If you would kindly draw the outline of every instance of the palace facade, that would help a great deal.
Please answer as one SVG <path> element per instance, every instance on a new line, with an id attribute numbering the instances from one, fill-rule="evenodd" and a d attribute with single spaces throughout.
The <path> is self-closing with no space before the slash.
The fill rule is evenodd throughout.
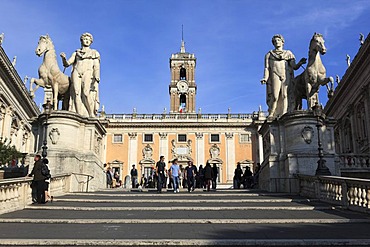
<path id="1" fill-rule="evenodd" d="M 219 114 L 204 114 L 196 111 L 196 104 L 197 86 L 195 74 L 196 66 L 196 56 L 185 51 L 184 41 L 182 42 L 180 52 L 172 54 L 170 58 L 170 66 L 171 80 L 169 84 L 169 91 L 170 109 L 169 113 L 155 114 L 139 114 L 135 112 L 131 114 L 107 114 L 102 111 L 101 120 L 107 131 L 105 160 L 114 170 L 119 172 L 122 179 L 130 173 L 131 167 L 135 164 L 141 175 L 148 177 L 162 154 L 168 163 L 177 157 L 180 165 L 185 166 L 190 159 L 197 166 L 204 165 L 208 162 L 217 166 L 219 171 L 219 182 L 224 183 L 232 182 L 235 168 L 238 163 L 244 168 L 248 165 L 253 172 L 255 165 L 260 162 L 260 151 L 262 143 L 258 136 L 258 129 L 265 119 L 265 114 L 261 112 L 255 112 L 251 114 L 233 114 L 229 113 Z"/>
<path id="2" fill-rule="evenodd" d="M 325 114 L 337 120 L 335 127 L 335 147 L 338 157 L 337 161 L 340 165 L 341 172 L 342 176 L 350 176 L 355 177 L 370 178 L 370 35 L 368 35 L 358 52 L 335 89 L 334 93 L 327 103 L 324 110 Z"/>
<path id="3" fill-rule="evenodd" d="M 34 154 L 35 144 L 35 140 L 31 123 L 33 119 L 37 117 L 40 113 L 35 102 L 34 102 L 22 80 L 15 69 L 16 63 L 15 59 L 11 62 L 0 43 L 0 141 L 7 145 L 15 146 L 17 150 L 25 154 L 26 158 L 28 154 Z M 25 159 L 26 164 L 29 164 L 30 160 L 29 159 Z"/>

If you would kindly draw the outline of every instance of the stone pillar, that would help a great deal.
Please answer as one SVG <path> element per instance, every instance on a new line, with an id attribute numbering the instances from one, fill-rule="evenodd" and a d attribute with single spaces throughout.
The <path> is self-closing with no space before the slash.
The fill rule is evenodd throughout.
<path id="1" fill-rule="evenodd" d="M 50 100 L 51 104 L 53 104 L 52 88 L 50 87 L 45 87 L 44 90 L 44 104 L 48 101 L 46 100 Z"/>
<path id="2" fill-rule="evenodd" d="M 365 117 L 365 123 L 369 123 L 370 121 L 370 85 L 369 85 L 365 88 L 364 95 L 364 99 Z M 367 124 L 367 135 L 368 139 L 367 142 L 370 146 L 370 128 Z"/>
<path id="3" fill-rule="evenodd" d="M 190 93 L 186 94 L 186 110 L 185 108 L 186 113 L 187 113 L 191 112 L 190 103 L 190 94 L 188 94 Z"/>
<path id="4" fill-rule="evenodd" d="M 1 108 L 0 115 L 0 136 L 3 137 L 4 135 L 3 131 L 5 116 L 6 116 L 6 112 L 4 108 Z"/>
<path id="5" fill-rule="evenodd" d="M 49 167 L 53 176 L 68 173 L 72 174 L 71 185 L 71 191 L 76 192 L 84 192 L 87 188 L 87 180 L 91 179 L 88 184 L 89 191 L 99 190 L 105 187 L 105 175 L 103 171 L 102 148 L 103 144 L 101 140 L 107 134 L 105 129 L 98 119 L 84 118 L 76 113 L 61 110 L 59 111 L 52 111 L 48 118 L 47 139 L 47 145 L 48 149 L 47 156 L 49 160 Z M 43 143 L 44 133 L 43 129 L 46 115 L 42 113 L 32 124 L 34 130 L 39 130 L 33 132 L 38 141 L 37 152 L 41 153 Z"/>
<path id="6" fill-rule="evenodd" d="M 3 127 L 3 137 L 6 138 L 10 138 L 11 132 L 11 127 L 13 115 L 14 114 L 13 111 L 14 111 L 13 107 L 10 106 L 6 108 L 6 111 L 5 116 L 3 122 L 4 120 Z"/>
<path id="7" fill-rule="evenodd" d="M 174 78 L 175 74 L 175 69 L 173 66 L 171 69 L 171 81 L 172 83 L 175 79 L 175 76 Z"/>
<path id="8" fill-rule="evenodd" d="M 318 165 L 319 156 L 318 155 L 318 134 L 321 134 L 322 145 L 327 166 L 333 176 L 339 175 L 339 170 L 335 164 L 335 149 L 332 139 L 334 123 L 332 119 L 326 119 L 322 121 L 324 125 L 317 134 L 317 117 L 310 111 L 297 111 L 284 114 L 280 119 L 273 121 L 266 121 L 262 126 L 259 132 L 263 137 L 265 153 L 260 176 L 260 188 L 266 190 L 273 192 L 297 192 L 300 188 L 293 174 L 314 175 Z"/>
<path id="9" fill-rule="evenodd" d="M 226 182 L 228 183 L 232 183 L 233 181 L 234 170 L 236 163 L 235 152 L 235 148 L 234 137 L 233 139 L 234 134 L 230 132 L 231 133 L 225 133 L 226 141 Z"/>
<path id="10" fill-rule="evenodd" d="M 260 163 L 261 164 L 263 160 L 264 149 L 263 148 L 263 139 L 262 135 L 261 135 L 257 133 L 258 139 L 258 150 L 259 148 L 258 157 L 258 163 Z"/>
<path id="11" fill-rule="evenodd" d="M 202 164 L 204 168 L 205 162 L 205 151 L 204 142 L 203 133 L 199 132 L 197 132 L 196 134 L 195 132 L 196 138 L 196 157 L 195 164 L 196 164 L 198 168 L 200 164 Z"/>
<path id="12" fill-rule="evenodd" d="M 129 137 L 128 154 L 127 175 L 128 174 L 130 174 L 130 171 L 133 164 L 138 165 L 137 162 L 137 141 L 137 133 L 135 132 L 130 132 L 132 133 L 128 133 Z"/>
<path id="13" fill-rule="evenodd" d="M 193 68 L 192 72 L 193 70 L 192 77 L 192 82 L 195 83 L 195 64 L 193 64 Z"/>
<path id="14" fill-rule="evenodd" d="M 159 149 L 158 159 L 159 161 L 159 157 L 163 155 L 166 159 L 167 160 L 169 160 L 168 153 L 168 138 L 167 140 L 168 133 L 162 132 L 163 133 L 159 133 L 160 138 Z"/>
<path id="15" fill-rule="evenodd" d="M 358 153 L 358 145 L 356 141 L 357 134 L 357 130 L 355 124 L 355 114 L 353 113 L 354 109 L 353 110 L 353 105 L 351 105 L 351 109 L 348 111 L 350 116 L 351 129 L 352 143 L 353 150 L 351 150 L 351 153 Z"/>

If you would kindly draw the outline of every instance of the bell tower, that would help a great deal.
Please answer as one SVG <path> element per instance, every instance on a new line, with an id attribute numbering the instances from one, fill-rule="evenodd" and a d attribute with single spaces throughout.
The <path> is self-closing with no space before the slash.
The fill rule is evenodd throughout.
<path id="1" fill-rule="evenodd" d="M 170 61 L 171 81 L 169 86 L 170 102 L 170 113 L 196 113 L 195 109 L 196 97 L 196 91 L 197 87 L 195 81 L 195 75 L 196 59 L 194 55 L 185 51 L 185 43 L 183 38 L 181 44 L 180 52 L 171 55 Z"/>

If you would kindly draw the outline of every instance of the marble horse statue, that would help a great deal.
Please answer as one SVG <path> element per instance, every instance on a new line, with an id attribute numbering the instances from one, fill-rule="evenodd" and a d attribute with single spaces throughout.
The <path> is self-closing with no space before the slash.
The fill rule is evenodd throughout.
<path id="1" fill-rule="evenodd" d="M 290 111 L 298 110 L 302 110 L 302 99 L 306 99 L 308 106 L 308 110 L 311 110 L 316 103 L 319 104 L 319 100 L 318 95 L 320 86 L 324 86 L 329 82 L 333 83 L 334 79 L 331 77 L 326 77 L 326 70 L 322 62 L 320 55 L 324 55 L 326 52 L 326 48 L 324 44 L 324 40 L 322 34 L 314 33 L 309 45 L 308 62 L 307 67 L 303 73 L 294 78 L 292 84 L 288 90 L 290 97 L 289 101 L 290 101 L 289 107 Z"/>
<path id="2" fill-rule="evenodd" d="M 32 97 L 39 86 L 53 89 L 52 90 L 52 99 L 53 109 L 56 110 L 58 109 L 58 104 L 59 100 L 63 100 L 62 109 L 67 111 L 69 107 L 70 92 L 69 94 L 70 78 L 66 75 L 60 70 L 57 62 L 55 49 L 52 41 L 48 35 L 44 36 L 40 36 L 39 40 L 38 45 L 35 52 L 38 57 L 44 55 L 42 63 L 38 70 L 39 79 L 33 77 L 30 81 L 30 93 Z M 32 89 L 33 84 L 36 84 L 36 88 Z"/>

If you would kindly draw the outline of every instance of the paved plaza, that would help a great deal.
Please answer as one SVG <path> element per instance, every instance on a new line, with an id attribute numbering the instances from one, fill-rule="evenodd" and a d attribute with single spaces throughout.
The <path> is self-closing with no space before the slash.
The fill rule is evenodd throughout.
<path id="1" fill-rule="evenodd" d="M 370 219 L 368 215 L 345 210 L 314 200 L 285 194 L 267 193 L 255 190 L 234 190 L 226 189 L 208 192 L 197 190 L 191 194 L 184 190 L 176 194 L 170 191 L 159 194 L 154 191 L 123 191 L 121 188 L 90 193 L 75 193 L 55 198 L 54 202 L 43 205 L 31 205 L 21 211 L 0 215 L 0 246 L 153 246 L 184 246 L 188 245 L 209 246 L 224 246 L 228 245 L 251 246 L 261 245 L 268 246 L 296 246 L 300 245 L 313 246 L 331 246 L 336 245 L 365 246 L 370 245 L 369 227 Z"/>

